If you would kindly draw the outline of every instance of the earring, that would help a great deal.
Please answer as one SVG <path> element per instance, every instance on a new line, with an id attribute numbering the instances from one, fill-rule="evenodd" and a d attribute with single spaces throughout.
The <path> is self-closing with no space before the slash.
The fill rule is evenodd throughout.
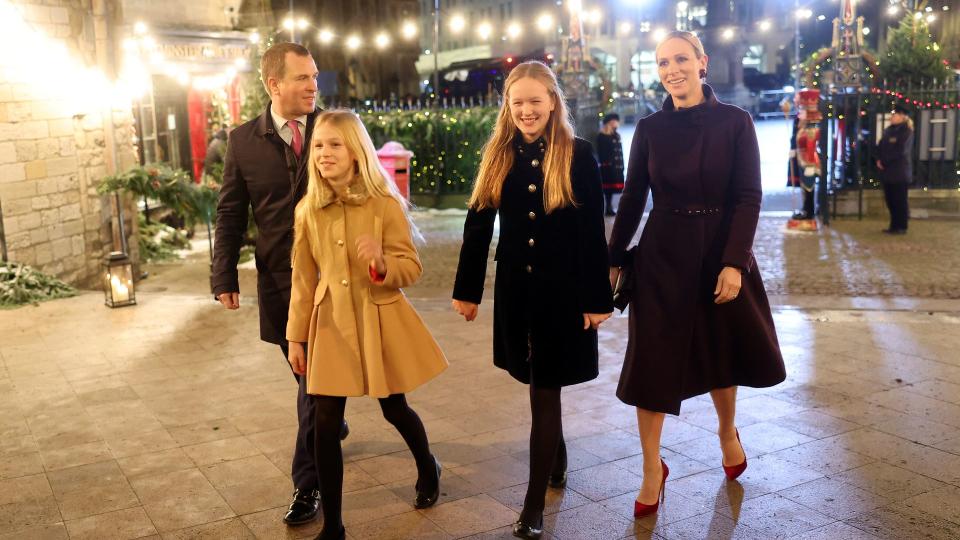
<path id="1" fill-rule="evenodd" d="M 700 69 L 699 72 L 699 76 L 701 79 L 705 79 L 707 74 L 707 73 L 706 69 Z"/>

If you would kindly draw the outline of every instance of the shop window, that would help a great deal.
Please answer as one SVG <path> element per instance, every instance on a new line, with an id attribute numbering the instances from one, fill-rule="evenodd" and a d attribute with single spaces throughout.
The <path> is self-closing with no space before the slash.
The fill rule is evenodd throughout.
<path id="1" fill-rule="evenodd" d="M 764 47 L 762 44 L 750 45 L 742 60 L 742 65 L 745 67 L 755 68 L 759 71 L 763 71 Z"/>
<path id="2" fill-rule="evenodd" d="M 644 89 L 654 87 L 659 83 L 659 76 L 657 68 L 655 54 L 653 50 L 644 50 L 634 54 L 631 60 L 631 82 L 636 89 Z"/>

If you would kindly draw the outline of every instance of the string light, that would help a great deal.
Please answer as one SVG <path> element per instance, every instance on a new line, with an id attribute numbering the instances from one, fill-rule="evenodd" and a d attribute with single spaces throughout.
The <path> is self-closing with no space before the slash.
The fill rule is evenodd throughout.
<path id="1" fill-rule="evenodd" d="M 417 27 L 415 23 L 411 21 L 406 21 L 403 25 L 401 31 L 402 34 L 405 39 L 411 39 L 417 35 L 418 31 Z"/>
<path id="2" fill-rule="evenodd" d="M 492 32 L 492 28 L 490 22 L 482 22 L 477 28 L 477 33 L 481 40 L 487 40 L 491 36 Z"/>

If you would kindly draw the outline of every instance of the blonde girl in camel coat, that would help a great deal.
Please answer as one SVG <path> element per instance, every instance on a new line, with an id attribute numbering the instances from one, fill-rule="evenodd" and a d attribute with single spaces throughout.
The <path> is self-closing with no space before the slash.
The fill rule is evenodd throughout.
<path id="1" fill-rule="evenodd" d="M 435 504 L 439 495 L 440 462 L 431 454 L 425 429 L 418 415 L 407 404 L 405 394 L 437 376 L 449 364 L 418 314 L 400 289 L 414 283 L 422 274 L 422 267 L 411 237 L 417 233 L 406 212 L 407 204 L 378 162 L 371 139 L 356 114 L 345 109 L 323 112 L 317 118 L 311 141 L 308 191 L 296 208 L 291 297 L 286 335 L 289 342 L 291 364 L 295 372 L 306 375 L 306 387 L 313 403 L 316 422 L 316 454 L 324 522 L 320 540 L 341 539 L 346 536 L 341 517 L 343 461 L 339 435 L 347 397 L 368 395 L 378 399 L 385 419 L 397 429 L 414 456 L 418 472 L 414 507 L 425 508 Z"/>

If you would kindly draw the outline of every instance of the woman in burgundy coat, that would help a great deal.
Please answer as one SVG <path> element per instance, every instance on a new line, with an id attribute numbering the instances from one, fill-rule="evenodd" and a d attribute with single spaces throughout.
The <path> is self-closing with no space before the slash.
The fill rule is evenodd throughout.
<path id="1" fill-rule="evenodd" d="M 710 391 L 717 412 L 723 469 L 731 481 L 746 469 L 746 457 L 735 426 L 736 386 L 769 387 L 785 380 L 785 371 L 766 294 L 751 250 L 761 202 L 760 158 L 756 136 L 750 115 L 740 108 L 719 102 L 710 87 L 700 81 L 706 74 L 707 59 L 699 39 L 689 32 L 671 32 L 656 50 L 660 80 L 670 94 L 660 111 L 639 121 L 632 143 L 625 188 L 610 239 L 611 281 L 616 282 L 622 266 L 632 265 L 633 273 L 628 344 L 617 396 L 626 403 L 636 406 L 644 461 L 644 480 L 634 508 L 637 518 L 656 512 L 669 470 L 658 454 L 665 413 L 679 415 L 682 400 Z M 654 205 L 631 261 L 626 251 L 641 221 L 647 196 L 652 190 Z"/>

